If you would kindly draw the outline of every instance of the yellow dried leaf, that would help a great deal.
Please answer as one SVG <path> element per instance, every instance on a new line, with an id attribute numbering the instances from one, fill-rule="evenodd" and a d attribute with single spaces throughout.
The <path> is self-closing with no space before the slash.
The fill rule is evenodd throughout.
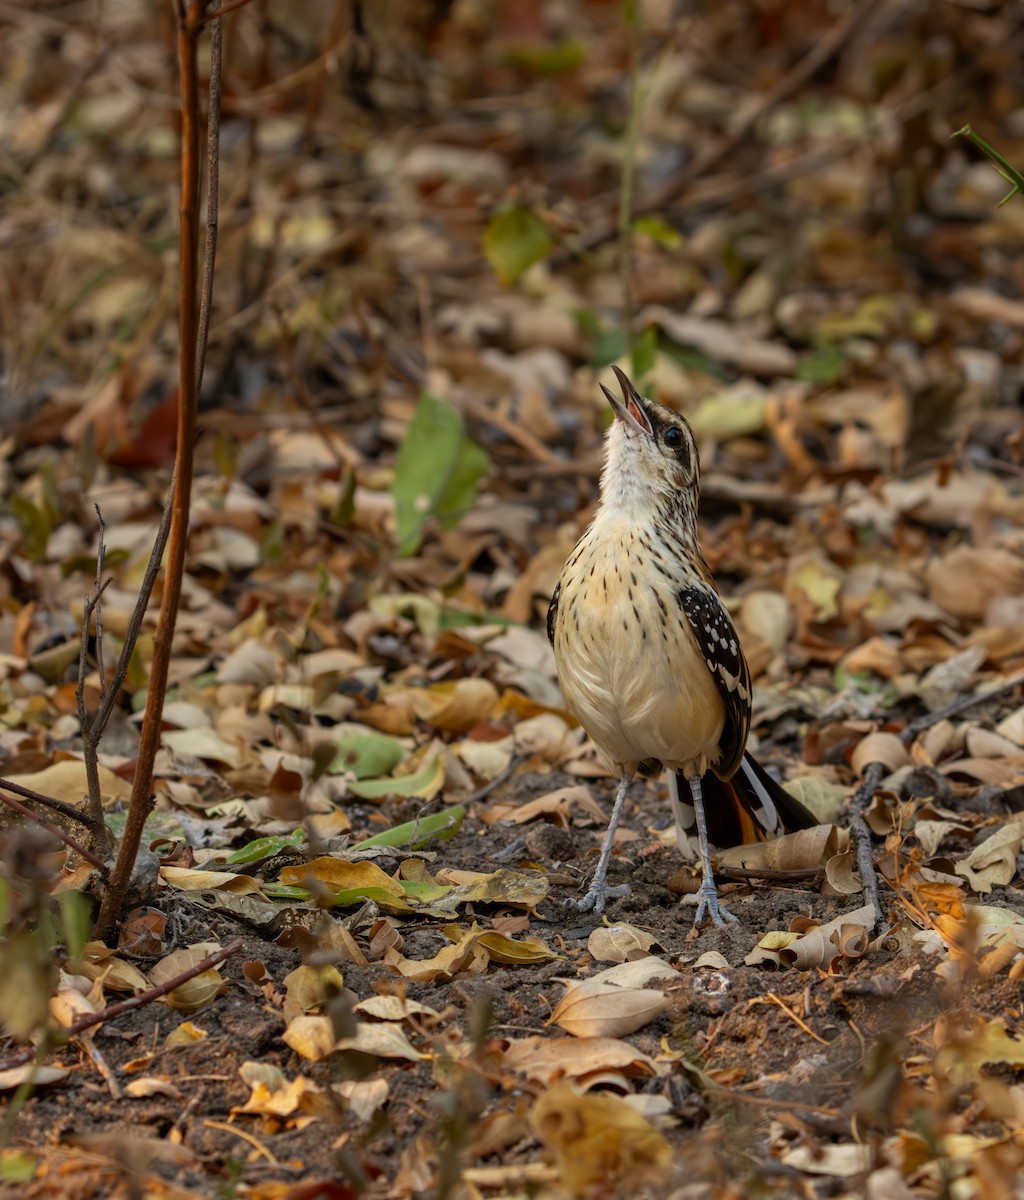
<path id="1" fill-rule="evenodd" d="M 394 948 L 387 949 L 383 960 L 391 967 L 407 978 L 422 982 L 434 982 L 440 979 L 448 979 L 463 971 L 478 975 L 487 969 L 488 956 L 485 950 L 477 945 L 480 934 L 476 932 L 465 935 L 457 944 L 444 947 L 429 960 L 413 960 L 405 958 Z"/>
<path id="2" fill-rule="evenodd" d="M 454 684 L 441 684 L 430 690 L 444 698 L 444 704 L 433 711 L 421 713 L 422 718 L 434 727 L 447 732 L 465 733 L 489 716 L 498 702 L 499 693 L 491 681 L 481 678 L 465 678 L 457 680 Z"/>
<path id="3" fill-rule="evenodd" d="M 665 1181 L 671 1162 L 671 1150 L 665 1138 L 641 1115 L 621 1097 L 604 1093 L 581 1095 L 568 1080 L 555 1084 L 538 1098 L 530 1112 L 530 1122 L 537 1137 L 554 1158 L 559 1170 L 561 1184 L 569 1193 L 580 1194 L 598 1186 L 610 1192 L 626 1187 L 631 1194 L 648 1184 L 655 1185 Z"/>
<path id="4" fill-rule="evenodd" d="M 382 889 L 399 898 L 404 898 L 404 891 L 400 883 L 370 861 L 350 862 L 329 856 L 323 856 L 303 865 L 285 867 L 280 874 L 281 881 L 288 885 L 308 886 L 315 884 L 331 891 L 358 890 L 372 887 Z"/>
<path id="5" fill-rule="evenodd" d="M 189 1021 L 181 1023 L 167 1035 L 164 1041 L 165 1048 L 173 1048 L 179 1046 L 189 1046 L 206 1039 L 209 1035 L 206 1031 Z"/>
<path id="6" fill-rule="evenodd" d="M 302 1057 L 315 1062 L 327 1057 L 334 1049 L 336 1040 L 332 1022 L 329 1017 L 317 1015 L 302 1015 L 296 1017 L 289 1023 L 282 1036 L 282 1040 L 292 1049 Z"/>
<path id="7" fill-rule="evenodd" d="M 947 1078 L 957 1085 L 968 1083 L 978 1078 L 984 1065 L 1003 1062 L 1016 1066 L 1024 1065 L 1024 1041 L 1011 1038 L 1003 1018 L 984 1019 L 980 1017 L 968 1028 L 951 1029 L 947 1024 L 936 1025 L 936 1041 L 948 1038 L 939 1050 L 934 1062 L 935 1075 Z"/>
<path id="8" fill-rule="evenodd" d="M 475 874 L 471 880 L 457 886 L 433 904 L 433 908 L 453 912 L 460 905 L 468 903 L 483 903 L 508 904 L 533 909 L 547 897 L 549 888 L 547 880 L 540 873 L 503 868 L 488 874 Z M 437 872 L 437 883 L 447 882 L 449 877 L 443 872 Z"/>
<path id="9" fill-rule="evenodd" d="M 481 933 L 476 944 L 485 950 L 491 961 L 511 965 L 528 965 L 556 960 L 562 956 L 549 949 L 540 938 L 527 938 L 519 941 L 495 931 Z"/>
<path id="10" fill-rule="evenodd" d="M 230 872 L 163 866 L 160 870 L 160 878 L 167 884 L 180 890 L 194 891 L 217 890 L 227 891 L 239 895 L 264 895 L 259 887 L 251 877 Z"/>

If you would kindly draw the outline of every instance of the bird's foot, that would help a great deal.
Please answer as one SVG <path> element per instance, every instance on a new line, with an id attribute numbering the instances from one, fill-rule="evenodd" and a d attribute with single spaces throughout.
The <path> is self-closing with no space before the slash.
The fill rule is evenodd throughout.
<path id="1" fill-rule="evenodd" d="M 697 893 L 698 905 L 693 928 L 697 931 L 701 926 L 706 915 L 710 916 L 712 923 L 718 928 L 726 928 L 730 924 L 739 924 L 737 916 L 721 906 L 714 881 L 710 879 L 704 879 Z"/>
<path id="2" fill-rule="evenodd" d="M 586 894 L 578 900 L 569 900 L 569 904 L 581 912 L 593 911 L 597 916 L 602 913 L 608 899 L 622 897 L 630 892 L 630 884 L 625 884 L 611 887 L 603 880 L 595 879 Z"/>

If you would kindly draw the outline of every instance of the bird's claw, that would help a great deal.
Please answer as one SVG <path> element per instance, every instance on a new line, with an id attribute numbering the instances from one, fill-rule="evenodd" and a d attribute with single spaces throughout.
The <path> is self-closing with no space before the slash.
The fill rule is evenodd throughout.
<path id="1" fill-rule="evenodd" d="M 595 915 L 600 915 L 603 911 L 607 900 L 611 898 L 619 898 L 627 894 L 630 890 L 630 884 L 624 884 L 612 887 L 603 882 L 594 880 L 588 891 L 582 898 L 570 900 L 569 904 L 581 912 L 593 911 Z"/>
<path id="2" fill-rule="evenodd" d="M 739 924 L 739 919 L 727 909 L 722 907 L 713 881 L 703 882 L 697 893 L 698 905 L 693 926 L 695 930 L 700 928 L 706 915 L 710 917 L 713 925 L 718 928 L 727 928 L 729 924 Z"/>

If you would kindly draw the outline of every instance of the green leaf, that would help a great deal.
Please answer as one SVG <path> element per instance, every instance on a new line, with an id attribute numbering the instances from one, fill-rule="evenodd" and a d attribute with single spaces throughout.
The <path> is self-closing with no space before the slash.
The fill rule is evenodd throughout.
<path id="1" fill-rule="evenodd" d="M 303 844 L 306 840 L 304 830 L 300 828 L 285 836 L 267 836 L 253 840 L 229 856 L 225 861 L 226 865 L 239 865 L 256 863 L 280 853 L 287 846 L 295 846 Z"/>
<path id="2" fill-rule="evenodd" d="M 462 514 L 470 508 L 475 500 L 477 483 L 489 471 L 490 461 L 486 452 L 468 437 L 464 437 L 460 445 L 452 471 L 436 504 L 435 514 L 445 529 L 454 528 Z"/>
<path id="3" fill-rule="evenodd" d="M 365 734 L 348 734 L 339 739 L 335 756 L 328 770 L 329 774 L 335 775 L 350 772 L 358 780 L 389 775 L 404 757 L 404 748 L 398 741 L 381 735 Z"/>
<path id="4" fill-rule="evenodd" d="M 53 521 L 46 507 L 38 507 L 25 497 L 14 493 L 9 498 L 9 506 L 18 528 L 26 553 L 33 562 L 41 562 L 45 557 L 48 541 L 53 528 Z"/>
<path id="5" fill-rule="evenodd" d="M 351 907 L 371 901 L 388 913 L 409 913 L 413 911 L 410 905 L 390 891 L 381 887 L 367 886 L 367 887 L 347 889 L 337 892 L 332 899 L 332 905 L 336 907 Z"/>
<path id="6" fill-rule="evenodd" d="M 0 1179 L 8 1183 L 27 1183 L 33 1180 L 37 1173 L 39 1162 L 35 1157 L 26 1152 L 14 1150 L 5 1150 L 0 1158 Z"/>
<path id="7" fill-rule="evenodd" d="M 659 338 L 659 349 L 687 370 L 704 373 L 716 379 L 725 380 L 729 378 L 729 372 L 719 364 L 700 351 L 690 346 L 683 345 L 662 334 Z"/>
<path id="8" fill-rule="evenodd" d="M 634 344 L 631 357 L 631 363 L 634 379 L 638 381 L 652 370 L 655 364 L 658 346 L 658 330 L 651 325 L 640 336 Z M 641 393 L 645 390 L 640 387 Z"/>
<path id="9" fill-rule="evenodd" d="M 354 469 L 349 468 L 345 476 L 334 508 L 329 517 L 331 523 L 344 527 L 352 523 L 355 512 L 354 496 L 356 485 L 356 474 Z"/>
<path id="10" fill-rule="evenodd" d="M 490 221 L 483 237 L 483 252 L 503 285 L 507 286 L 515 282 L 532 265 L 547 255 L 554 244 L 546 227 L 531 210 L 521 206 L 510 206 L 497 213 Z"/>
<path id="11" fill-rule="evenodd" d="M 585 60 L 585 51 L 578 42 L 565 38 L 551 45 L 544 45 L 529 43 L 514 43 L 505 48 L 501 57 L 506 64 L 540 75 L 553 76 L 568 73 L 579 67 Z"/>
<path id="12" fill-rule="evenodd" d="M 796 367 L 795 375 L 799 379 L 822 386 L 831 386 L 839 382 L 847 371 L 847 360 L 841 349 L 833 343 L 824 343 L 801 357 Z"/>
<path id="13" fill-rule="evenodd" d="M 309 890 L 300 886 L 287 885 L 276 882 L 260 884 L 264 893 L 269 899 L 282 900 L 307 901 L 312 897 Z"/>
<path id="14" fill-rule="evenodd" d="M 647 216 L 637 218 L 634 223 L 635 231 L 648 237 L 663 248 L 673 249 L 679 248 L 684 241 L 680 232 L 659 218 Z"/>
<path id="15" fill-rule="evenodd" d="M 611 328 L 599 332 L 590 352 L 590 363 L 597 368 L 605 367 L 622 358 L 628 349 L 628 341 L 626 331 L 621 328 Z"/>
<path id="16" fill-rule="evenodd" d="M 352 850 L 383 846 L 411 849 L 417 849 L 433 839 L 448 840 L 458 832 L 466 813 L 466 807 L 459 805 L 417 820 L 400 825 L 353 845 Z"/>
<path id="17" fill-rule="evenodd" d="M 453 525 L 475 500 L 477 483 L 490 466 L 486 453 L 466 436 L 460 414 L 449 402 L 430 393 L 423 393 L 398 455 L 392 488 L 395 504 L 399 555 L 409 556 L 419 548 L 427 520 L 435 515 L 447 526 Z"/>
<path id="18" fill-rule="evenodd" d="M 1012 185 L 1011 190 L 1000 202 L 1000 207 L 1016 195 L 1024 193 L 1024 175 L 987 142 L 972 130 L 971 125 L 967 124 L 951 136 L 964 136 L 982 150 L 994 163 L 998 172 L 1006 181 Z"/>
<path id="19" fill-rule="evenodd" d="M 260 561 L 265 565 L 278 563 L 283 559 L 285 546 L 285 535 L 283 523 L 279 517 L 274 517 L 266 525 L 261 535 L 260 542 Z"/>
<path id="20" fill-rule="evenodd" d="M 63 930 L 63 940 L 71 969 L 77 966 L 81 952 L 89 938 L 91 924 L 92 902 L 82 891 L 68 890 L 57 895 Z"/>
<path id="21" fill-rule="evenodd" d="M 406 897 L 413 903 L 417 905 L 431 904 L 440 900 L 452 890 L 452 885 L 444 885 L 433 882 L 402 880 L 401 884 Z"/>
<path id="22" fill-rule="evenodd" d="M 146 819 L 143 829 L 143 845 L 160 840 L 180 840 L 187 843 L 188 839 L 183 826 L 176 815 L 171 810 L 155 809 Z M 123 836 L 127 818 L 126 810 L 114 810 L 105 813 L 105 822 L 109 830 L 118 838 Z"/>
<path id="23" fill-rule="evenodd" d="M 390 795 L 396 795 L 409 797 L 419 796 L 429 800 L 435 796 L 444 782 L 444 769 L 442 760 L 439 756 L 433 759 L 418 771 L 408 775 L 355 782 L 349 785 L 349 790 L 366 799 L 381 799 Z"/>

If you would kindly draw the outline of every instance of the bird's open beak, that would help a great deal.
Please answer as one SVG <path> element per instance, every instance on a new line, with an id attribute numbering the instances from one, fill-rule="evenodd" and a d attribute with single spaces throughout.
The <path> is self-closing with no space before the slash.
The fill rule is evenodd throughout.
<path id="1" fill-rule="evenodd" d="M 623 391 L 623 401 L 619 400 L 611 390 L 602 384 L 601 387 L 611 406 L 615 417 L 649 436 L 653 435 L 653 427 L 642 403 L 642 399 L 628 376 L 614 364 L 613 370 Z"/>

